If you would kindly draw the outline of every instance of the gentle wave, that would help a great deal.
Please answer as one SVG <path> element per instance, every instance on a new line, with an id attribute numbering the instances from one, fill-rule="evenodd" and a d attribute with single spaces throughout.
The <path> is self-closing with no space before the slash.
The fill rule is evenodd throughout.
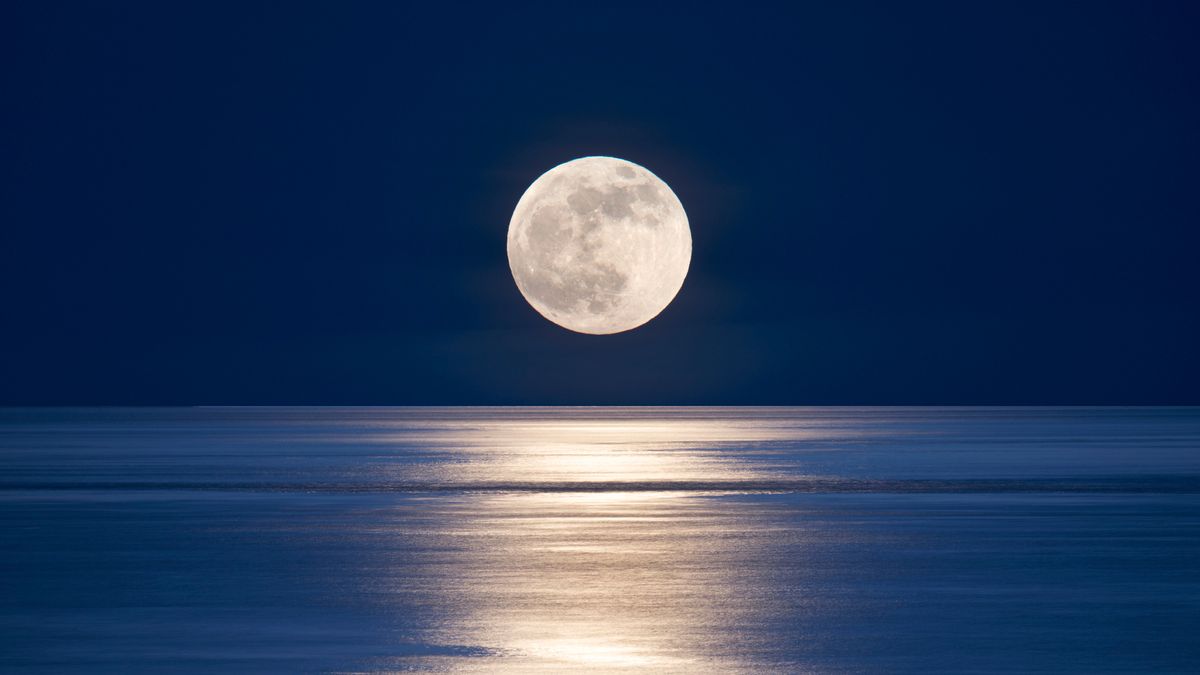
<path id="1" fill-rule="evenodd" d="M 0 482 L 0 491 L 140 490 L 329 493 L 473 493 L 588 492 L 797 493 L 903 493 L 954 494 L 1019 493 L 1156 493 L 1187 494 L 1200 493 L 1200 476 L 1028 479 L 891 479 L 885 480 L 810 478 L 804 479 L 737 481 L 614 481 L 592 482 L 376 482 L 337 483 L 136 481 L 107 481 Z"/>

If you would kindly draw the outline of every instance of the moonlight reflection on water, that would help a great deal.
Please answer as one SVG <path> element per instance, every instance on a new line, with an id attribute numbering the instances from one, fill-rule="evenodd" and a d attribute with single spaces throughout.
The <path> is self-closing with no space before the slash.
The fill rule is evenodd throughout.
<path id="1" fill-rule="evenodd" d="M 794 438 L 799 431 L 700 419 L 623 419 L 566 420 L 548 419 L 485 423 L 471 430 L 449 429 L 440 441 L 473 448 L 472 460 L 447 470 L 471 483 L 608 483 L 603 491 L 480 494 L 439 517 L 446 529 L 444 545 L 456 554 L 439 559 L 422 574 L 440 580 L 435 595 L 443 618 L 429 636 L 436 643 L 463 645 L 498 658 L 456 664 L 480 671 L 643 668 L 657 671 L 705 668 L 727 671 L 740 666 L 737 655 L 720 647 L 733 631 L 748 632 L 764 604 L 747 603 L 763 580 L 761 571 L 743 568 L 747 547 L 762 548 L 764 535 L 779 533 L 754 520 L 748 505 L 720 500 L 720 495 L 674 490 L 622 492 L 622 484 L 746 481 L 772 474 L 722 450 L 726 445 Z M 406 575 L 388 582 L 398 589 L 406 586 Z"/>
<path id="2" fill-rule="evenodd" d="M 590 668 L 644 667 L 657 670 L 704 666 L 727 671 L 737 661 L 719 648 L 730 630 L 745 630 L 753 625 L 753 609 L 741 603 L 751 595 L 756 575 L 733 567 L 738 558 L 737 547 L 752 542 L 760 533 L 750 530 L 727 531 L 740 520 L 735 513 L 712 514 L 690 495 L 665 493 L 601 493 L 597 494 L 511 495 L 487 497 L 480 506 L 480 515 L 464 524 L 463 536 L 478 540 L 457 563 L 446 597 L 457 610 L 439 633 L 443 641 L 479 645 L 506 657 L 503 661 L 480 664 L 481 669 L 552 670 L 566 665 Z"/>

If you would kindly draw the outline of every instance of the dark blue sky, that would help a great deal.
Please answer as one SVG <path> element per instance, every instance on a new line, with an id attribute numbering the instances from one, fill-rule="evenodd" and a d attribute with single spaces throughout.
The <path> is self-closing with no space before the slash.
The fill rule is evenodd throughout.
<path id="1" fill-rule="evenodd" d="M 1132 2 L 828 3 L 799 7 L 566 3 L 478 8 L 439 3 L 5 3 L 0 19 L 3 62 L 0 169 L 0 404 L 373 403 L 387 404 L 580 403 L 864 404 L 979 403 L 1200 403 L 1200 3 Z M 510 212 L 527 184 L 556 163 L 592 153 L 619 156 L 647 166 L 670 184 L 689 211 L 695 246 L 691 272 L 677 300 L 654 321 L 630 333 L 600 337 L 572 334 L 542 319 L 521 299 L 508 271 L 504 242 Z"/>

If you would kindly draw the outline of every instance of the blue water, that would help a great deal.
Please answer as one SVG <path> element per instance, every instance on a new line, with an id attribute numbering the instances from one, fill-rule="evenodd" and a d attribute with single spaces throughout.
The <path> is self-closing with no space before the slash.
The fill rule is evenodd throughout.
<path id="1" fill-rule="evenodd" d="M 7 672 L 561 672 L 566 671 L 761 672 L 1197 672 L 1200 648 L 1200 408 L 1116 408 L 194 408 L 186 409 L 0 409 L 0 670 Z"/>

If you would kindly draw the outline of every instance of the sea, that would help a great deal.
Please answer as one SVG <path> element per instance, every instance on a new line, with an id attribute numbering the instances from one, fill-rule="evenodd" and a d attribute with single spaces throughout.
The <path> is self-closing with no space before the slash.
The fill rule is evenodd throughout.
<path id="1" fill-rule="evenodd" d="M 8 673 L 270 673 L 513 672 L 791 673 L 1200 672 L 1200 408 L 1134 407 L 450 408 L 190 407 L 0 409 L 0 671 Z"/>

